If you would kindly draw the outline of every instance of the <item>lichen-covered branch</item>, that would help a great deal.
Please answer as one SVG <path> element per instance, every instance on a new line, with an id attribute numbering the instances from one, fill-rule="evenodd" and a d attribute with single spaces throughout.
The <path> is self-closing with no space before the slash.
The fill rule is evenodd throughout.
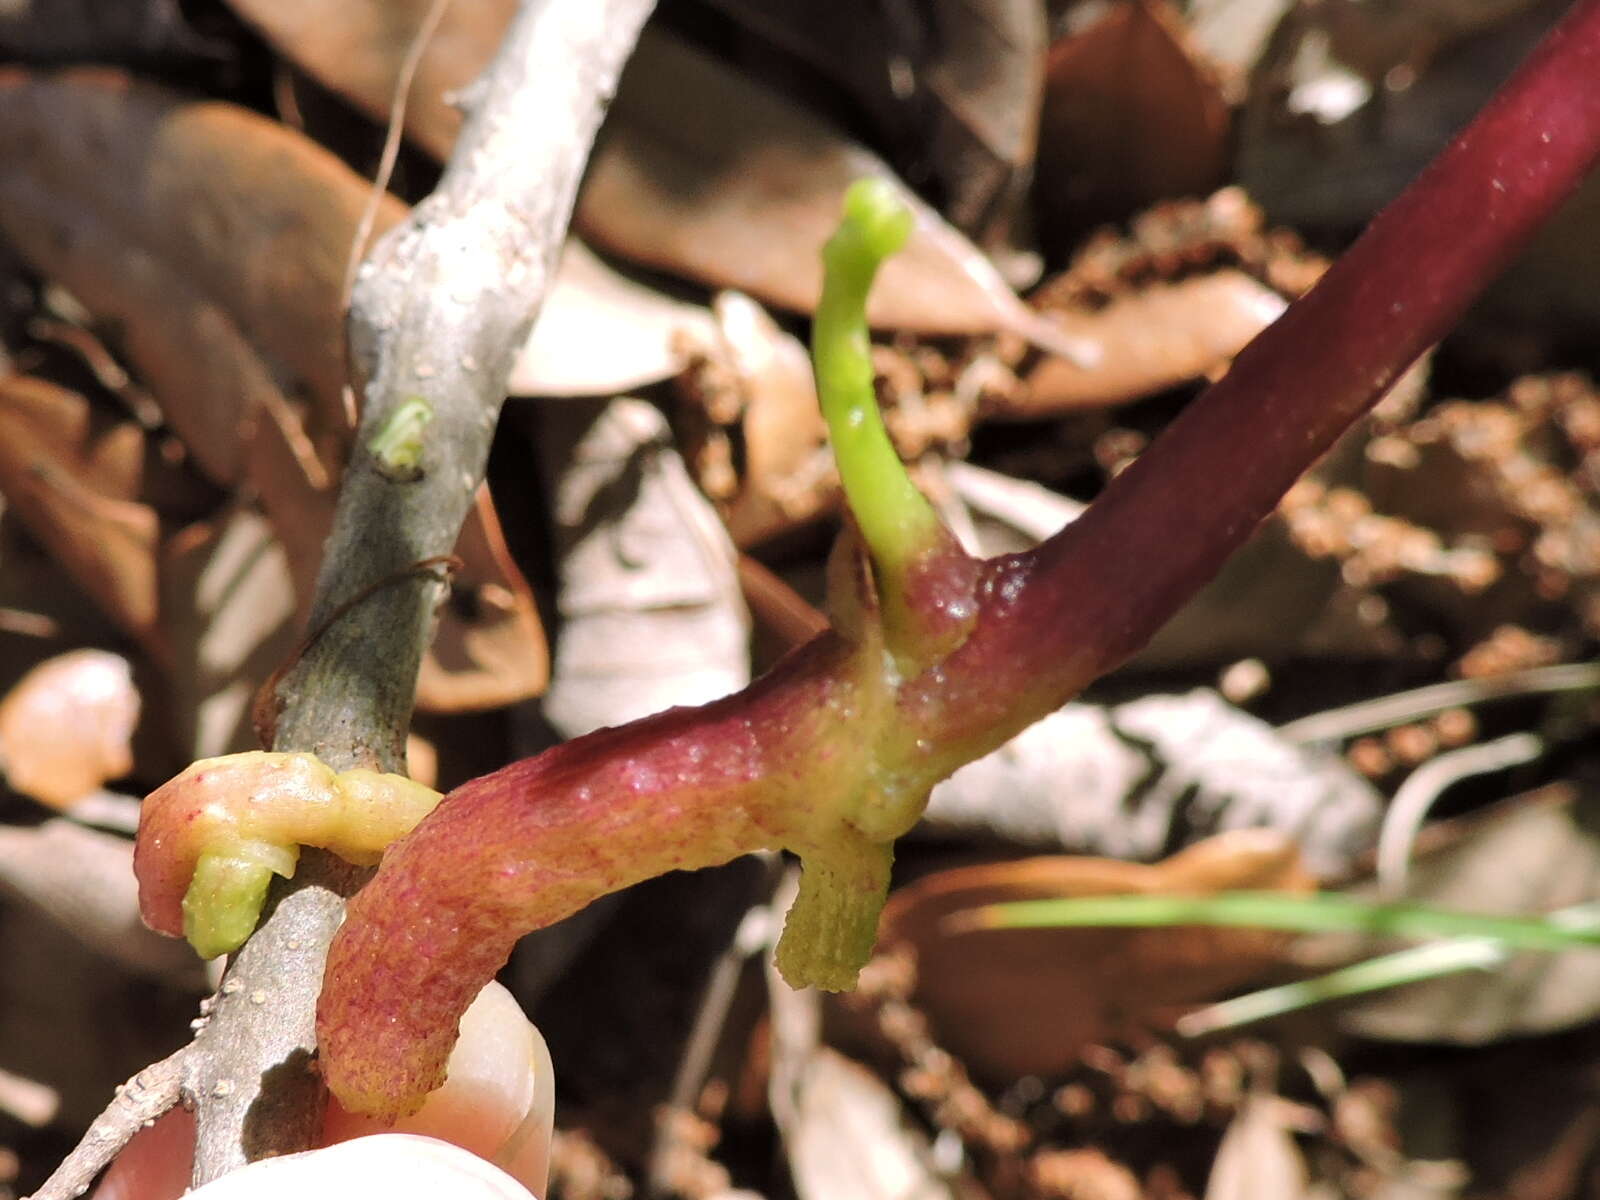
<path id="1" fill-rule="evenodd" d="M 404 770 L 404 748 L 418 669 L 442 586 L 439 574 L 414 571 L 415 563 L 449 553 L 481 480 L 510 365 L 542 302 L 596 127 L 653 0 L 526 0 L 489 70 L 463 100 L 468 119 L 438 189 L 378 245 L 361 272 L 353 295 L 349 331 L 362 419 L 318 581 L 310 628 L 321 631 L 276 688 L 274 749 L 312 751 L 335 769 Z M 258 1157 L 306 1147 L 320 1124 L 322 1088 L 309 1068 L 314 1046 L 312 1015 L 328 941 L 342 916 L 343 900 L 367 874 L 321 853 L 306 852 L 293 883 L 276 889 L 263 925 L 233 960 L 216 1008 L 198 1038 L 186 1086 L 198 1104 L 197 1185 Z M 368 448 L 397 410 L 421 400 L 432 415 L 418 433 L 416 470 L 387 470 Z M 379 582 L 383 585 L 341 614 L 340 606 Z"/>

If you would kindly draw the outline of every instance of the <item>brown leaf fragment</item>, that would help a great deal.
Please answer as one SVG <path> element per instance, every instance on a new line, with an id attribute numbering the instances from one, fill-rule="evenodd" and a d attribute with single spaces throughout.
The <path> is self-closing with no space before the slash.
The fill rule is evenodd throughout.
<path id="1" fill-rule="evenodd" d="M 1165 0 L 1135 0 L 1110 7 L 1091 27 L 1057 41 L 1049 51 L 1040 128 L 1036 191 L 1040 228 L 1061 242 L 1101 222 L 1120 219 L 1158 199 L 1209 192 L 1223 179 L 1228 163 L 1229 110 L 1216 77 L 1189 48 L 1181 20 Z"/>
<path id="2" fill-rule="evenodd" d="M 893 894 L 884 912 L 880 943 L 911 943 L 918 959 L 917 1001 L 933 1021 L 939 1040 L 979 1075 L 997 1079 L 1057 1073 L 1073 1067 L 1084 1045 L 1148 1027 L 1165 1027 L 1188 1006 L 1247 983 L 1283 960 L 1288 936 L 1253 930 L 1203 928 L 1008 930 L 950 933 L 944 920 L 951 914 L 986 904 L 1016 900 L 1123 893 L 1195 894 L 1235 889 L 1305 891 L 1311 886 L 1291 842 L 1270 830 L 1239 830 L 1209 838 L 1154 866 L 1094 858 L 1044 857 L 939 871 Z"/>
<path id="3" fill-rule="evenodd" d="M 672 376 L 686 364 L 676 336 L 706 329 L 710 317 L 701 306 L 675 299 L 626 277 L 609 267 L 576 239 L 569 239 L 538 321 L 513 370 L 508 390 L 512 395 L 609 396 Z M 317 0 L 234 0 L 233 7 L 300 67 L 382 124 L 387 122 L 402 65 L 432 0 L 354 0 L 331 8 Z M 413 141 L 442 162 L 449 155 L 462 122 L 455 95 L 470 86 L 490 61 L 516 8 L 514 0 L 477 0 L 473 3 L 448 5 L 419 59 L 405 109 L 404 130 Z"/>
<path id="4" fill-rule="evenodd" d="M 35 378 L 11 377 L 0 381 L 0 494 L 33 533 L 116 623 L 130 634 L 150 642 L 156 635 L 157 601 L 156 566 L 157 514 L 136 500 L 142 473 L 144 434 L 132 421 L 113 424 L 96 418 L 86 397 Z"/>
<path id="5" fill-rule="evenodd" d="M 710 336 L 712 316 L 703 306 L 677 300 L 616 272 L 576 238 L 567 239 L 558 265 L 555 289 L 512 368 L 507 390 L 514 395 L 567 396 L 614 395 L 674 376 L 688 366 L 690 342 Z"/>
<path id="6" fill-rule="evenodd" d="M 322 0 L 230 0 L 230 7 L 309 74 L 374 117 L 383 118 L 390 108 L 399 70 L 433 0 L 349 0 L 331 7 Z M 496 51 L 517 7 L 515 0 L 475 0 L 447 5 L 419 63 L 407 101 L 404 126 L 407 136 L 439 160 L 447 158 L 463 119 L 453 95 L 473 82 Z"/>
<path id="7" fill-rule="evenodd" d="M 810 312 L 821 289 L 820 248 L 835 227 L 846 186 L 863 175 L 896 180 L 885 162 L 767 88 L 664 32 L 647 30 L 625 74 L 575 213 L 575 227 L 595 244 L 624 257 L 716 287 L 733 288 L 793 311 Z M 902 188 L 916 221 L 908 247 L 885 266 L 869 303 L 869 318 L 876 326 L 930 333 L 1016 332 L 1031 340 L 1088 356 L 1083 340 L 1043 320 L 1017 298 L 983 254 L 918 198 Z"/>
<path id="8" fill-rule="evenodd" d="M 986 416 L 1033 419 L 1075 409 L 1118 405 L 1221 370 L 1245 345 L 1284 311 L 1287 301 L 1243 272 L 1230 268 L 1172 283 L 1157 283 L 1116 299 L 1082 323 L 1101 345 L 1101 360 L 1087 368 L 1057 357 L 1044 358 L 1026 378 L 1027 387 L 1012 394 L 998 393 Z"/>
<path id="9" fill-rule="evenodd" d="M 317 428 L 342 431 L 345 370 L 341 307 L 344 270 L 369 186 L 330 153 L 278 123 L 231 104 L 192 101 L 110 71 L 75 71 L 48 77 L 9 72 L 0 77 L 0 148 L 9 163 L 0 194 L 0 225 L 42 272 L 57 276 L 61 263 L 37 227 L 15 231 L 10 214 L 18 199 L 63 210 L 57 225 L 102 227 L 107 245 L 123 242 L 126 253 L 154 260 L 225 315 L 245 341 L 261 352 L 280 381 L 310 396 Z M 98 293 L 93 280 L 65 281 L 93 311 Z M 398 219 L 404 208 L 390 199 L 380 211 L 379 230 Z M 144 291 L 146 306 L 160 292 Z"/>
<path id="10" fill-rule="evenodd" d="M 127 659 L 105 651 L 84 649 L 57 656 L 32 669 L 0 700 L 0 763 L 12 788 L 61 810 L 111 780 L 127 774 L 134 764 L 130 741 L 140 713 L 140 701 Z"/>
<path id="11" fill-rule="evenodd" d="M 953 223 L 968 231 L 992 217 L 1004 220 L 1016 214 L 1005 210 L 1022 202 L 1034 155 L 1047 33 L 1044 6 L 1039 0 L 941 0 L 913 6 L 851 3 L 847 0 L 817 0 L 801 6 L 786 0 L 712 0 L 742 26 L 824 76 L 870 115 L 879 137 L 893 147 L 892 161 L 915 164 L 939 183 Z"/>
<path id="12" fill-rule="evenodd" d="M 302 609 L 307 602 L 331 518 L 335 468 L 345 453 L 343 273 L 369 186 L 329 153 L 281 125 L 230 105 L 189 100 L 113 73 L 80 71 L 57 76 L 0 75 L 0 148 L 11 166 L 0 178 L 0 228 L 43 273 L 65 284 L 95 315 L 120 327 L 123 350 L 155 393 L 164 415 L 205 472 L 222 485 L 246 483 L 258 493 L 288 556 Z M 461 543 L 470 595 L 484 603 L 445 609 L 420 702 L 431 707 L 489 707 L 538 693 L 544 678 L 545 649 L 528 589 L 505 553 L 490 510 L 481 507 L 470 516 Z M 400 219 L 404 206 L 388 198 L 379 210 L 378 232 Z M 228 745 L 223 718 L 207 737 Z M 144 619 L 154 621 L 154 580 Z M 232 670 L 250 656 L 227 654 Z M 258 629 L 245 641 L 265 645 Z"/>
<path id="13" fill-rule="evenodd" d="M 442 619 L 418 678 L 417 705 L 427 711 L 447 713 L 496 708 L 543 692 L 549 673 L 548 653 L 531 592 L 511 557 L 486 485 L 480 489 L 455 549 L 462 564 L 451 581 L 452 599 L 446 603 L 450 619 Z"/>
<path id="14" fill-rule="evenodd" d="M 808 352 L 794 336 L 782 330 L 760 305 L 740 293 L 726 292 L 714 301 L 715 335 L 696 347 L 691 369 L 677 380 L 689 457 L 701 488 L 721 505 L 723 518 L 737 546 L 751 546 L 819 517 L 833 508 L 837 494 L 837 475 L 822 422 Z"/>

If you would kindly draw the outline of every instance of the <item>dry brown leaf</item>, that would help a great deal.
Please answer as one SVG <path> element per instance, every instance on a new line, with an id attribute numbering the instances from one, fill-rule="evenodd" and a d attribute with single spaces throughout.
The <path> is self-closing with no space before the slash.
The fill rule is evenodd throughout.
<path id="1" fill-rule="evenodd" d="M 30 670 L 0 702 L 0 764 L 11 787 L 60 810 L 107 783 L 128 773 L 134 764 L 130 741 L 140 713 L 140 700 L 127 659 L 105 651 L 86 649 L 59 655 Z"/>
<path id="2" fill-rule="evenodd" d="M 1229 111 L 1216 78 L 1189 49 L 1181 20 L 1165 0 L 1135 0 L 1113 6 L 1091 27 L 1058 41 L 1049 51 L 1040 128 L 1036 191 L 1041 229 L 1062 241 L 1100 223 L 1120 219 L 1160 198 L 1207 194 L 1223 180 L 1228 164 Z"/>
<path id="3" fill-rule="evenodd" d="M 110 71 L 74 71 L 51 77 L 7 72 L 0 80 L 0 149 L 7 157 L 0 224 L 39 269 L 57 278 L 62 247 L 40 236 L 36 225 L 14 232 L 18 208 L 63 230 L 101 228 L 108 244 L 123 244 L 122 258 L 147 257 L 164 276 L 175 276 L 224 315 L 288 383 L 311 397 L 318 429 L 342 430 L 345 371 L 341 303 L 343 278 L 355 227 L 367 198 L 367 185 L 334 156 L 279 123 L 233 105 L 189 100 Z M 98 279 L 62 279 L 94 311 Z M 379 223 L 397 221 L 404 208 L 391 200 Z M 248 410 L 237 413 L 236 423 L 250 420 Z M 145 292 L 146 306 L 160 292 Z"/>
<path id="4" fill-rule="evenodd" d="M 510 556 L 486 485 L 480 489 L 454 551 L 462 563 L 452 579 L 452 593 L 459 601 L 445 605 L 450 619 L 441 618 L 434 641 L 422 665 L 417 688 L 417 706 L 433 712 L 459 712 L 499 707 L 540 694 L 549 676 L 548 652 L 530 589 Z"/>
<path id="5" fill-rule="evenodd" d="M 347 438 L 341 390 L 345 374 L 341 304 L 342 274 L 369 186 L 330 154 L 275 122 L 226 104 L 190 101 L 110 72 L 74 72 L 56 77 L 0 76 L 0 150 L 10 151 L 10 168 L 0 179 L 0 227 L 43 273 L 64 283 L 98 316 L 120 326 L 125 351 L 158 397 L 164 415 L 205 470 L 220 484 L 248 482 L 259 495 L 289 555 L 302 609 L 306 606 L 332 513 L 331 463 L 343 462 Z M 492 707 L 536 694 L 544 681 L 545 650 L 528 587 L 505 555 L 489 509 L 472 512 L 460 543 L 468 580 L 486 602 L 471 612 L 446 608 L 419 703 L 429 707 Z M 403 206 L 390 198 L 379 208 L 379 231 L 403 216 Z M 288 394 L 311 395 L 309 434 Z"/>
<path id="6" fill-rule="evenodd" d="M 885 162 L 764 86 L 665 33 L 647 29 L 624 76 L 575 213 L 575 226 L 595 244 L 624 257 L 716 287 L 737 289 L 784 308 L 809 313 L 821 289 L 820 248 L 837 223 L 845 190 L 854 179 L 869 175 L 898 182 Z M 916 219 L 911 241 L 883 270 L 869 303 L 869 317 L 876 326 L 932 333 L 1015 331 L 1034 340 L 1062 342 L 1064 331 L 1046 324 L 1017 298 L 984 256 L 928 206 L 901 187 Z"/>
<path id="7" fill-rule="evenodd" d="M 133 422 L 111 423 L 96 419 L 85 396 L 37 379 L 14 376 L 0 381 L 0 495 L 76 580 L 126 632 L 152 645 L 156 636 L 157 604 L 156 564 L 158 523 L 155 512 L 137 500 L 143 465 L 144 434 Z"/>
<path id="8" fill-rule="evenodd" d="M 1412 861 L 1405 898 L 1439 907 L 1500 914 L 1540 913 L 1594 900 L 1600 893 L 1600 838 L 1595 797 L 1558 787 L 1501 803 L 1433 833 L 1444 844 Z M 1492 971 L 1452 976 L 1378 994 L 1340 1010 L 1340 1026 L 1362 1036 L 1391 1040 L 1479 1044 L 1509 1037 L 1540 1034 L 1594 1020 L 1600 1013 L 1600 949 L 1585 949 L 1551 953 L 1519 953 Z M 1323 963 L 1392 947 L 1352 938 L 1329 938 L 1308 942 L 1303 953 Z"/>
<path id="9" fill-rule="evenodd" d="M 689 362 L 688 346 L 711 335 L 712 315 L 702 306 L 677 300 L 617 273 L 575 237 L 565 242 L 552 291 L 513 367 L 507 390 L 514 395 L 573 396 L 615 395 L 677 375 Z"/>
<path id="10" fill-rule="evenodd" d="M 1084 1045 L 1143 1028 L 1167 1026 L 1186 1008 L 1249 982 L 1282 961 L 1288 935 L 1251 930 L 1206 928 L 1012 930 L 948 933 L 943 921 L 951 914 L 982 905 L 1017 900 L 1123 893 L 1204 893 L 1236 889 L 1306 891 L 1312 886 L 1291 841 L 1269 830 L 1242 830 L 1213 836 L 1154 866 L 1097 858 L 1043 857 L 949 870 L 930 875 L 892 895 L 884 914 L 880 944 L 911 943 L 918 957 L 917 1003 L 929 1013 L 941 1042 L 979 1075 L 997 1079 L 1058 1073 L 1073 1067 Z"/>
<path id="11" fill-rule="evenodd" d="M 376 118 L 384 118 L 390 109 L 399 69 L 434 0 L 350 0 L 331 7 L 322 0 L 229 0 L 230 6 L 308 73 Z M 451 96 L 471 84 L 493 56 L 517 7 L 515 0 L 474 0 L 446 5 L 426 52 L 420 57 L 407 103 L 404 127 L 409 137 L 439 160 L 447 157 L 459 131 L 463 115 Z"/>
<path id="12" fill-rule="evenodd" d="M 281 403 L 282 392 L 310 397 L 313 433 L 336 439 L 344 433 L 341 280 L 368 186 L 332 155 L 276 122 L 228 104 L 192 101 L 112 72 L 76 71 L 54 76 L 0 75 L 0 146 L 9 168 L 0 182 L 0 227 L 39 271 L 64 284 L 97 316 L 123 326 L 123 348 L 160 399 L 165 415 L 207 472 L 222 484 L 234 483 L 257 411 Z M 404 208 L 391 200 L 380 214 L 380 227 L 398 219 Z"/>
<path id="13" fill-rule="evenodd" d="M 705 331 L 711 320 L 703 307 L 678 300 L 616 273 L 575 238 L 568 241 L 538 321 L 513 370 L 508 390 L 515 395 L 611 395 L 670 377 L 686 365 L 677 335 Z M 352 0 L 332 8 L 318 0 L 233 0 L 233 7 L 303 69 L 380 122 L 387 122 L 400 69 L 432 0 Z M 471 4 L 449 4 L 420 58 L 403 117 L 406 134 L 437 159 L 446 159 L 459 131 L 461 115 L 451 96 L 470 85 L 488 64 L 516 7 L 514 0 L 476 0 Z"/>
<path id="14" fill-rule="evenodd" d="M 1017 184 L 1027 181 L 1036 145 L 1046 32 L 1044 5 L 1038 0 L 936 0 L 927 4 L 899 7 L 848 0 L 816 0 L 800 6 L 789 0 L 713 0 L 740 24 L 825 76 L 870 114 L 880 136 L 894 147 L 895 162 L 914 161 L 940 183 L 953 223 L 970 232 L 993 215 L 1003 221 L 1014 214 L 1003 210 L 1025 200 Z"/>
<path id="15" fill-rule="evenodd" d="M 984 416 L 1035 419 L 1074 409 L 1117 405 L 1221 370 L 1254 337 L 1288 307 L 1284 298 L 1239 270 L 1225 269 L 1173 283 L 1158 283 L 1116 299 L 1082 323 L 1101 344 L 1101 361 L 1085 368 L 1060 358 L 1045 358 L 1026 378 L 1026 389 L 994 394 L 995 403 L 986 409 Z"/>

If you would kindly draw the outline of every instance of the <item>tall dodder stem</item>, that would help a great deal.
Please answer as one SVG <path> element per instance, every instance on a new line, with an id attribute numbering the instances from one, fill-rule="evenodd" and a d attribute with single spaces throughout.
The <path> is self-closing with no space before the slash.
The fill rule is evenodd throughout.
<path id="1" fill-rule="evenodd" d="M 803 913 L 802 932 L 822 932 L 839 967 L 860 953 L 859 918 L 882 892 L 890 840 L 904 829 L 936 779 L 1008 738 L 1137 649 L 1261 522 L 1291 483 L 1452 323 L 1600 156 L 1600 0 L 1585 0 L 1466 132 L 1315 289 L 1241 355 L 1230 375 L 1195 404 L 1078 522 L 1034 552 L 980 564 L 954 555 L 912 553 L 905 571 L 864 510 L 861 524 L 877 573 L 902 587 L 911 636 L 868 588 L 852 589 L 849 556 L 836 554 L 836 626 L 742 693 L 700 710 L 680 710 L 576 741 L 463 786 L 389 853 L 335 942 L 318 1018 L 329 1077 L 355 1107 L 390 1113 L 411 1107 L 437 1082 L 462 1009 L 520 934 L 643 875 L 777 844 L 822 857 L 821 879 L 852 894 Z M 901 639 L 892 669 L 883 662 L 890 635 Z M 887 471 L 881 444 L 869 460 Z"/>
<path id="2" fill-rule="evenodd" d="M 1258 527 L 1292 484 L 1427 348 L 1440 340 L 1600 159 L 1600 0 L 1582 0 L 1472 122 L 1307 293 L 1239 354 L 1226 377 L 1196 399 L 1140 458 L 1112 481 L 1083 517 L 1031 553 L 995 567 L 978 629 L 938 677 L 925 679 L 902 696 L 908 726 L 960 759 L 999 743 L 1137 651 Z"/>

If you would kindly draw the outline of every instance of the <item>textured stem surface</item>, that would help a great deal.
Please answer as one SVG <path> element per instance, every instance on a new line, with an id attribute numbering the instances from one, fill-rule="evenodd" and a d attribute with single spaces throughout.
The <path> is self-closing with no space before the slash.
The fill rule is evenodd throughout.
<path id="1" fill-rule="evenodd" d="M 497 56 L 471 91 L 465 124 L 436 192 L 382 241 L 364 266 L 352 299 L 349 338 L 359 366 L 362 424 L 345 477 L 314 600 L 310 627 L 319 629 L 352 597 L 392 579 L 329 626 L 280 684 L 274 749 L 313 752 L 337 770 L 364 767 L 401 772 L 419 665 L 442 585 L 413 571 L 416 563 L 450 553 L 479 485 L 511 364 L 542 302 L 595 131 L 653 0 L 525 0 Z M 187 1088 L 199 1101 L 194 1183 L 203 1184 L 261 1156 L 305 1149 L 320 1129 L 324 1084 L 312 1070 L 315 999 L 322 984 L 325 950 L 365 872 L 323 854 L 307 852 L 292 883 L 275 889 L 263 924 L 234 958 L 211 1020 L 199 1036 Z M 419 476 L 388 473 L 366 447 L 398 408 L 421 399 L 433 415 L 417 436 Z"/>
<path id="2" fill-rule="evenodd" d="M 461 1010 L 505 961 L 517 936 L 560 919 L 601 895 L 668 871 L 714 865 L 755 849 L 788 846 L 881 901 L 887 873 L 856 853 L 868 839 L 848 821 L 854 797 L 841 795 L 835 781 L 864 778 L 873 739 L 887 712 L 866 670 L 880 655 L 859 653 L 834 635 L 825 635 L 789 658 L 781 669 L 737 696 L 699 709 L 675 709 L 621 728 L 595 732 L 471 782 L 448 795 L 428 823 L 428 838 L 403 841 L 388 852 L 381 877 L 351 900 L 346 930 L 334 943 L 319 1013 L 319 1036 L 328 1082 L 347 1108 L 380 1116 L 407 1111 L 440 1082 Z"/>
<path id="3" fill-rule="evenodd" d="M 673 866 L 698 865 L 764 846 L 790 844 L 804 854 L 818 813 L 850 813 L 831 873 L 866 832 L 875 843 L 899 833 L 933 781 L 1012 736 L 1138 648 L 1270 513 L 1285 490 L 1453 321 L 1577 183 L 1600 149 L 1600 0 L 1585 0 L 1470 127 L 1317 286 L 1240 356 L 1228 378 L 1205 394 L 1074 524 L 1033 553 L 983 563 L 971 596 L 977 610 L 952 652 L 895 689 L 893 720 L 879 712 L 874 671 L 827 634 L 742 694 L 695 712 L 678 712 L 583 739 L 459 789 L 387 858 L 336 942 L 319 1014 L 330 1081 L 357 1106 L 382 1113 L 412 1106 L 436 1079 L 465 1001 L 503 960 L 513 938 L 605 890 Z M 854 869 L 864 893 L 874 887 L 864 855 Z"/>

